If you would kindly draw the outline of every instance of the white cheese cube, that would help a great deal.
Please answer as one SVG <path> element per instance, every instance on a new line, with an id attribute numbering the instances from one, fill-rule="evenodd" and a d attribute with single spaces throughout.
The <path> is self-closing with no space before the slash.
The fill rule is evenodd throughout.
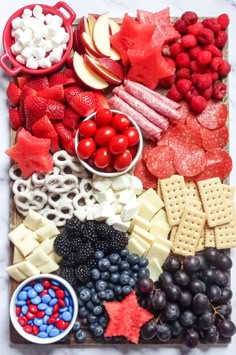
<path id="1" fill-rule="evenodd" d="M 141 203 L 139 214 L 142 217 L 148 221 L 151 221 L 156 212 L 156 207 L 152 205 L 152 204 L 145 200 L 139 200 Z"/>
<path id="2" fill-rule="evenodd" d="M 130 234 L 132 232 L 134 227 L 137 226 L 138 226 L 143 229 L 147 231 L 149 230 L 150 226 L 150 222 L 145 219 L 139 215 L 137 215 L 132 219 L 129 230 Z"/>
<path id="3" fill-rule="evenodd" d="M 127 232 L 129 228 L 130 224 L 130 222 L 126 222 L 122 221 L 122 220 L 119 215 L 115 215 L 114 218 L 114 220 L 113 227 L 118 230 L 122 232 Z"/>
<path id="4" fill-rule="evenodd" d="M 123 174 L 125 175 L 118 176 L 113 178 L 112 181 L 112 189 L 116 191 L 122 190 L 128 188 L 129 188 L 130 184 L 130 179 L 129 181 L 130 175 L 128 174 Z"/>
<path id="5" fill-rule="evenodd" d="M 58 255 L 55 251 L 51 252 L 49 255 L 50 259 L 56 263 L 57 264 L 59 264 L 62 259 L 62 257 Z"/>
<path id="6" fill-rule="evenodd" d="M 140 179 L 137 177 L 133 175 L 130 175 L 129 177 L 130 189 L 134 191 L 133 192 L 137 195 L 140 195 L 143 191 L 143 185 Z"/>
<path id="7" fill-rule="evenodd" d="M 141 201 L 145 201 L 152 205 L 156 210 L 157 213 L 163 206 L 164 208 L 164 204 L 163 202 L 158 195 L 154 189 L 151 188 L 147 190 L 137 198 Z"/>
<path id="8" fill-rule="evenodd" d="M 47 224 L 40 228 L 35 231 L 40 241 L 44 241 L 45 239 L 54 237 L 59 234 L 59 231 L 56 226 L 52 221 L 49 221 Z"/>
<path id="9" fill-rule="evenodd" d="M 17 267 L 17 265 L 11 265 L 9 266 L 5 269 L 7 273 L 8 273 L 10 277 L 12 277 L 15 281 L 20 282 L 26 279 L 26 275 L 20 271 Z"/>
<path id="10" fill-rule="evenodd" d="M 14 247 L 13 256 L 13 264 L 16 264 L 25 260 L 24 257 L 16 247 Z"/>
<path id="11" fill-rule="evenodd" d="M 114 214 L 120 214 L 124 206 L 124 205 L 119 202 L 116 200 L 116 201 L 112 203 L 113 210 Z"/>
<path id="12" fill-rule="evenodd" d="M 170 225 L 166 223 L 160 222 L 155 222 L 151 221 L 150 232 L 151 233 L 154 235 L 162 237 L 167 239 L 170 231 L 171 229 Z"/>
<path id="13" fill-rule="evenodd" d="M 128 248 L 131 253 L 134 253 L 140 255 L 138 256 L 143 256 L 145 253 L 145 248 L 134 238 L 130 238 L 128 244 Z"/>
<path id="14" fill-rule="evenodd" d="M 34 265 L 29 261 L 27 260 L 24 261 L 18 264 L 16 264 L 18 269 L 19 270 L 28 277 L 29 277 L 40 274 L 40 270 Z"/>
<path id="15" fill-rule="evenodd" d="M 136 197 L 133 191 L 132 190 L 128 190 L 126 189 L 119 192 L 118 202 L 125 204 L 129 203 L 129 202 L 137 200 L 136 199 Z"/>
<path id="16" fill-rule="evenodd" d="M 137 225 L 135 225 L 133 229 L 133 233 L 134 233 L 139 236 L 143 239 L 150 244 L 151 244 L 155 241 L 156 237 L 152 234 L 146 231 Z"/>
<path id="17" fill-rule="evenodd" d="M 169 248 L 167 248 L 163 246 L 156 242 L 154 242 L 150 248 L 146 256 L 146 258 L 150 260 L 153 258 L 157 258 L 158 262 L 159 262 L 160 266 L 162 266 L 168 256 L 170 252 Z"/>
<path id="18" fill-rule="evenodd" d="M 140 209 L 140 202 L 138 200 L 132 201 L 132 200 L 126 204 L 123 208 L 121 212 L 121 219 L 126 222 L 127 221 L 129 221 L 137 215 Z"/>
<path id="19" fill-rule="evenodd" d="M 147 253 L 150 247 L 150 244 L 143 239 L 139 236 L 134 234 L 131 234 L 129 238 L 130 241 L 131 239 L 131 238 L 138 242 L 138 244 L 140 244 L 145 250 L 144 254 Z"/>
<path id="20" fill-rule="evenodd" d="M 106 189 L 106 190 L 96 193 L 96 198 L 99 203 L 106 202 L 110 203 L 111 205 L 115 200 L 116 202 L 116 200 L 113 190 L 110 188 Z"/>
<path id="21" fill-rule="evenodd" d="M 168 224 L 168 221 L 166 212 L 162 209 L 160 209 L 155 215 L 152 220 L 152 222 L 164 222 Z"/>
<path id="22" fill-rule="evenodd" d="M 160 275 L 163 271 L 159 263 L 157 258 L 153 257 L 155 258 L 150 259 L 147 268 L 149 269 L 150 273 L 150 277 L 154 282 L 158 280 Z"/>
<path id="23" fill-rule="evenodd" d="M 97 221 L 103 221 L 111 216 L 113 212 L 111 206 L 108 202 L 105 201 L 98 205 L 98 206 L 95 211 L 94 215 L 94 219 Z"/>
<path id="24" fill-rule="evenodd" d="M 24 257 L 26 256 L 34 250 L 39 244 L 36 240 L 36 238 L 34 238 L 35 232 L 32 231 L 25 227 L 26 226 L 22 223 L 11 232 L 9 234 L 9 238 L 11 241 L 19 250 Z"/>
<path id="25" fill-rule="evenodd" d="M 35 266 L 39 269 L 41 273 L 50 273 L 57 270 L 59 267 L 45 252 L 41 251 L 37 252 L 39 253 L 34 253 L 30 255 L 27 259 Z"/>
<path id="26" fill-rule="evenodd" d="M 93 177 L 92 182 L 93 188 L 99 191 L 103 191 L 109 188 L 112 184 L 112 180 L 109 178 L 105 178 L 94 174 Z"/>

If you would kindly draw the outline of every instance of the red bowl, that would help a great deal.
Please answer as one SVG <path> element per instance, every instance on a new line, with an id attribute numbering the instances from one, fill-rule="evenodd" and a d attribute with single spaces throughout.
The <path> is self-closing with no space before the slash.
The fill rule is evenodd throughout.
<path id="1" fill-rule="evenodd" d="M 73 43 L 73 39 L 72 24 L 76 17 L 76 13 L 64 2 L 60 1 L 53 6 L 50 6 L 42 4 L 38 4 L 40 6 L 43 8 L 43 13 L 44 15 L 48 14 L 57 15 L 61 17 L 63 21 L 63 26 L 69 35 L 69 40 L 67 43 L 67 48 L 64 52 L 63 56 L 59 62 L 54 64 L 49 68 L 36 69 L 32 69 L 28 68 L 17 61 L 15 57 L 11 51 L 11 47 L 15 40 L 11 35 L 12 25 L 12 20 L 17 17 L 21 17 L 25 9 L 28 9 L 32 10 L 37 4 L 32 4 L 21 8 L 14 13 L 8 20 L 4 28 L 2 39 L 4 51 L 5 52 L 0 58 L 0 65 L 6 72 L 8 74 L 12 76 L 16 75 L 21 72 L 36 75 L 42 75 L 50 73 L 57 70 L 62 66 L 69 55 L 71 51 Z"/>

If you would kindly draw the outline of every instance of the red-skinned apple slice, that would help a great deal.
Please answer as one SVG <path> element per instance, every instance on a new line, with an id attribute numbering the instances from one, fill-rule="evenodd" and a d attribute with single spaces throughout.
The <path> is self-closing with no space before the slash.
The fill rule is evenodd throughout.
<path id="1" fill-rule="evenodd" d="M 89 29 L 87 19 L 84 15 L 79 21 L 77 26 L 75 28 L 73 36 L 73 49 L 79 53 L 82 54 L 85 52 L 84 47 L 81 40 L 81 34 L 85 32 L 89 34 Z"/>
<path id="2" fill-rule="evenodd" d="M 114 74 L 109 71 L 103 66 L 102 66 L 94 59 L 85 54 L 84 57 L 84 61 L 87 66 L 101 77 L 107 82 L 112 85 L 118 85 L 123 81 L 119 78 Z"/>
<path id="3" fill-rule="evenodd" d="M 122 81 L 124 80 L 124 70 L 123 66 L 119 63 L 118 63 L 110 58 L 104 57 L 102 58 L 98 58 L 96 59 L 100 66 L 104 67 L 107 71 L 114 75 Z"/>
<path id="4" fill-rule="evenodd" d="M 104 13 L 103 15 L 99 16 L 95 24 L 93 31 L 93 41 L 96 48 L 103 56 L 110 57 L 111 51 L 110 41 L 109 26 L 109 13 Z"/>
<path id="5" fill-rule="evenodd" d="M 85 62 L 83 56 L 76 52 L 74 54 L 73 63 L 74 69 L 78 77 L 84 84 L 90 88 L 97 90 L 102 90 L 108 87 L 109 85 L 103 78 L 92 70 L 91 69 Z"/>
<path id="6" fill-rule="evenodd" d="M 115 49 L 111 47 L 111 51 L 110 58 L 115 61 L 117 61 L 121 59 L 120 54 Z"/>
<path id="7" fill-rule="evenodd" d="M 84 45 L 85 49 L 86 49 L 96 57 L 102 56 L 97 50 L 95 46 L 94 45 L 92 38 L 89 33 L 83 32 L 81 36 L 81 40 L 83 45 Z"/>
<path id="8" fill-rule="evenodd" d="M 92 38 L 93 34 L 93 30 L 96 22 L 96 19 L 94 15 L 92 14 L 88 14 L 87 19 L 88 17 L 88 22 L 89 32 Z"/>
<path id="9" fill-rule="evenodd" d="M 120 29 L 120 25 L 113 19 L 109 19 L 109 26 L 111 34 L 112 35 L 113 35 L 119 31 Z"/>

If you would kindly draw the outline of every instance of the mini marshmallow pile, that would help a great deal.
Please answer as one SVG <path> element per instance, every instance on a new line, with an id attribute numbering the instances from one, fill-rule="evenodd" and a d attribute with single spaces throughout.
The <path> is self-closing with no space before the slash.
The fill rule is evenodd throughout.
<path id="1" fill-rule="evenodd" d="M 48 14 L 46 15 L 43 14 L 43 9 L 40 5 L 36 5 L 32 10 L 28 9 L 24 9 L 22 17 L 17 17 L 12 20 L 12 27 L 11 36 L 15 39 L 15 43 L 11 46 L 11 50 L 17 61 L 30 69 L 48 68 L 61 60 L 64 51 L 67 47 L 67 43 L 69 39 L 69 35 L 63 26 L 63 21 L 61 17 L 57 15 Z"/>

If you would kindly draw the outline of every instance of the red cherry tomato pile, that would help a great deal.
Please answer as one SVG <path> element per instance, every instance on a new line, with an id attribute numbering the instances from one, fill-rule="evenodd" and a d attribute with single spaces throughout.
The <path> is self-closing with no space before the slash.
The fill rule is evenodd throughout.
<path id="1" fill-rule="evenodd" d="M 79 142 L 77 148 L 77 153 L 80 159 L 87 161 L 92 166 L 99 169 L 103 169 L 107 172 L 121 171 L 127 168 L 131 163 L 137 152 L 137 148 L 139 141 L 139 134 L 136 128 L 132 124 L 126 114 L 112 113 L 108 108 L 102 108 L 96 112 L 95 116 L 91 119 L 83 121 L 79 126 Z"/>

